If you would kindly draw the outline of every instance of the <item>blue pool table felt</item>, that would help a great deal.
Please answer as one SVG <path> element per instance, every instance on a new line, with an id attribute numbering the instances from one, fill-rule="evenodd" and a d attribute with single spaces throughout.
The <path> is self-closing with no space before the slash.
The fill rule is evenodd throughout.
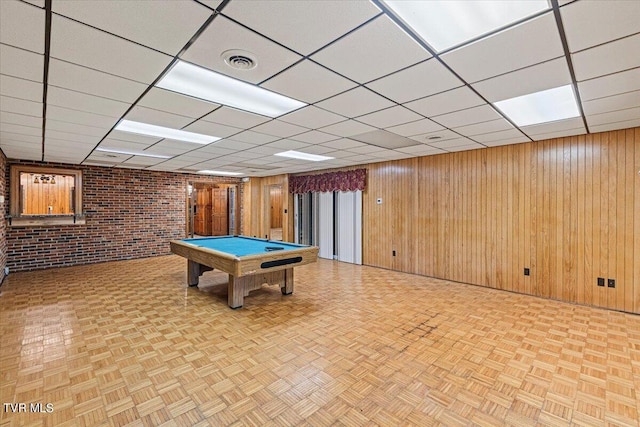
<path id="1" fill-rule="evenodd" d="M 283 248 L 280 250 L 290 250 L 303 248 L 305 246 L 277 241 L 270 241 L 245 237 L 226 236 L 222 237 L 204 238 L 182 239 L 183 242 L 196 246 L 236 255 L 239 257 L 257 254 L 264 254 L 270 252 L 266 249 L 271 247 Z"/>

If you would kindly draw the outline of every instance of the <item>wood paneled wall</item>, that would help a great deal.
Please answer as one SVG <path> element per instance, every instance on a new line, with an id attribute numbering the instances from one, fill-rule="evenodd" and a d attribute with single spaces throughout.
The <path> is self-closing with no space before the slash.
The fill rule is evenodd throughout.
<path id="1" fill-rule="evenodd" d="M 640 313 L 640 128 L 547 140 L 543 141 L 368 165 L 368 184 L 363 196 L 363 263 L 375 266 L 578 303 Z M 597 287 L 597 277 L 616 279 L 616 288 Z M 523 269 L 529 267 L 531 276 L 524 276 Z M 375 203 L 377 198 L 383 198 L 382 204 Z"/>
<path id="2" fill-rule="evenodd" d="M 74 202 L 73 197 L 73 192 L 75 188 L 75 180 L 73 176 L 69 176 L 61 175 L 55 176 L 55 183 L 51 183 L 52 180 L 34 182 L 35 175 L 27 173 L 20 173 L 20 184 L 22 187 L 22 213 L 26 215 L 69 214 L 74 214 L 72 207 Z"/>
<path id="3" fill-rule="evenodd" d="M 282 216 L 283 241 L 292 241 L 293 233 L 293 197 L 288 190 L 288 175 L 278 175 L 269 177 L 252 177 L 249 182 L 245 183 L 245 187 L 243 203 L 243 223 L 244 227 L 242 233 L 245 235 L 264 238 L 268 234 L 271 227 L 269 215 L 266 209 L 270 209 L 270 204 L 267 203 L 266 196 L 270 194 L 270 187 L 274 185 L 282 185 L 282 195 L 281 206 L 283 210 L 286 209 L 287 213 Z"/>

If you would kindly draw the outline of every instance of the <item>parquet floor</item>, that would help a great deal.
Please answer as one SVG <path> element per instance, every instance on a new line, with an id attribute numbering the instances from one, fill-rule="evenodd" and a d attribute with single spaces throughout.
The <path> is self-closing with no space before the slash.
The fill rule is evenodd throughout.
<path id="1" fill-rule="evenodd" d="M 640 402 L 640 317 L 367 267 L 327 261 L 296 268 L 295 294 L 283 297 L 277 287 L 265 287 L 246 298 L 243 310 L 228 309 L 223 276 L 205 272 L 200 289 L 186 288 L 186 260 L 175 255 L 155 258 L 9 275 L 0 295 L 0 401 L 0 426 L 375 426 L 464 426 L 469 425 L 638 426 Z M 12 412 L 10 403 L 38 403 L 54 405 L 51 413 Z"/>

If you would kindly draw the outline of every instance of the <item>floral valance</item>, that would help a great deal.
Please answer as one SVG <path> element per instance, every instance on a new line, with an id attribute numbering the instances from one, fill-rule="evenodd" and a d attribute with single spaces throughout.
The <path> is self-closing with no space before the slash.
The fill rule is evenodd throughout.
<path id="1" fill-rule="evenodd" d="M 296 176 L 289 177 L 289 192 L 295 194 L 299 194 L 309 192 L 320 192 L 349 191 L 364 190 L 366 186 L 366 169 L 358 169 L 352 170 L 326 173 L 314 175 Z"/>

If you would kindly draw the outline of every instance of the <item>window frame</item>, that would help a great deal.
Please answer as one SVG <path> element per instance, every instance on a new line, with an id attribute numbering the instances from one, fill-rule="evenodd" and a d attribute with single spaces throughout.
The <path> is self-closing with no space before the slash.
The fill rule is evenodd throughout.
<path id="1" fill-rule="evenodd" d="M 48 226 L 53 225 L 85 225 L 85 220 L 82 202 L 82 171 L 77 169 L 69 169 L 56 167 L 25 165 L 10 165 L 10 209 L 8 218 L 10 227 Z M 20 177 L 22 173 L 34 174 L 74 176 L 75 183 L 74 214 L 61 214 L 23 215 L 20 211 L 20 201 L 22 196 L 21 192 Z"/>

